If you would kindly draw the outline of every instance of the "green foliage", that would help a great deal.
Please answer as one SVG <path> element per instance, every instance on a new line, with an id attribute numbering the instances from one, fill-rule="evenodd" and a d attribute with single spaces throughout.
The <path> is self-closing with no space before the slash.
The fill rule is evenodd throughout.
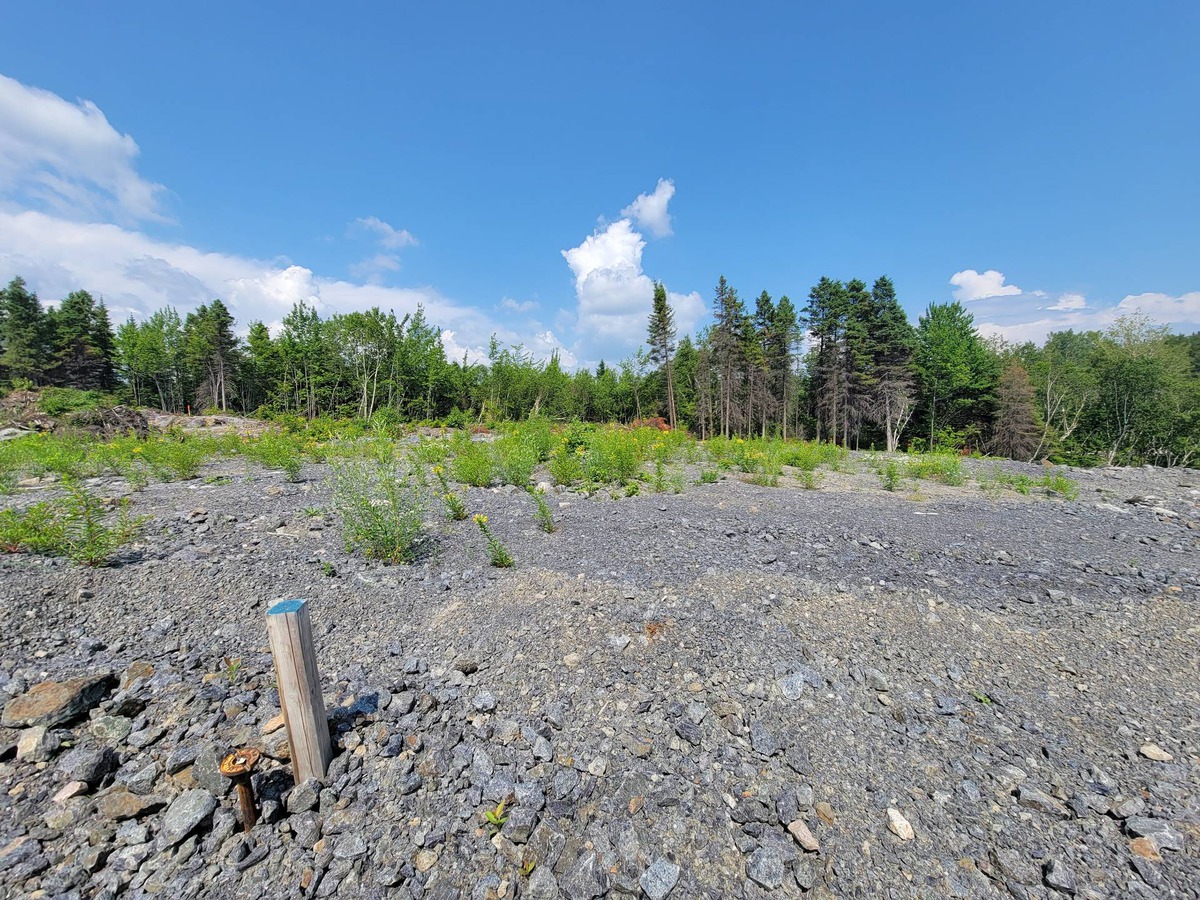
<path id="1" fill-rule="evenodd" d="M 636 476 L 641 466 L 644 456 L 635 433 L 622 428 L 606 427 L 593 432 L 589 439 L 583 461 L 584 477 L 589 481 L 601 483 L 625 483 Z"/>
<path id="2" fill-rule="evenodd" d="M 30 552 L 43 555 L 60 555 L 89 566 L 104 566 L 111 562 L 117 550 L 134 540 L 141 531 L 145 520 L 129 517 L 127 501 L 118 505 L 115 522 L 110 523 L 112 516 L 102 501 L 77 484 L 69 483 L 64 497 L 35 504 L 24 510 L 6 509 L 0 512 L 0 548 L 7 552 Z"/>
<path id="3" fill-rule="evenodd" d="M 881 467 L 879 473 L 882 485 L 884 489 L 890 492 L 896 491 L 900 485 L 902 477 L 902 473 L 901 468 L 897 461 L 889 459 Z"/>
<path id="4" fill-rule="evenodd" d="M 451 473 L 456 481 L 476 487 L 489 487 L 493 480 L 493 458 L 488 446 L 481 442 L 472 441 L 466 433 L 461 433 L 453 442 L 454 457 L 451 462 Z"/>
<path id="5" fill-rule="evenodd" d="M 928 453 L 910 456 L 905 466 L 905 475 L 910 478 L 921 480 L 933 480 L 949 485 L 962 485 L 966 480 L 963 472 L 961 458 L 957 453 Z"/>
<path id="6" fill-rule="evenodd" d="M 44 389 L 40 394 L 38 401 L 39 408 L 49 416 L 58 416 L 71 412 L 93 410 L 111 405 L 110 399 L 100 391 L 92 390 L 81 390 L 73 388 L 58 388 L 52 387 Z"/>
<path id="7" fill-rule="evenodd" d="M 188 480 L 196 478 L 201 467 L 214 451 L 213 443 L 208 439 L 196 437 L 176 436 L 168 434 L 157 440 L 145 442 L 141 448 L 140 457 L 158 479 L 163 481 Z"/>
<path id="8" fill-rule="evenodd" d="M 800 473 L 800 480 L 805 490 L 818 490 L 824 478 L 823 474 L 815 470 L 803 469 Z"/>
<path id="9" fill-rule="evenodd" d="M 1057 495 L 1072 501 L 1078 497 L 1079 489 L 1077 483 L 1060 473 L 1054 472 L 1045 474 L 1040 481 L 1040 486 L 1044 488 L 1048 494 Z"/>
<path id="10" fill-rule="evenodd" d="M 540 528 L 547 533 L 552 533 L 556 531 L 557 527 L 543 491 L 535 489 L 530 491 L 536 505 L 535 516 Z"/>
<path id="11" fill-rule="evenodd" d="M 413 449 L 414 456 L 421 463 L 432 466 L 443 466 L 448 458 L 450 447 L 446 439 L 421 437 Z"/>
<path id="12" fill-rule="evenodd" d="M 525 487 L 531 478 L 533 469 L 538 460 L 538 447 L 523 432 L 514 432 L 498 439 L 491 444 L 491 451 L 495 475 L 502 483 Z"/>
<path id="13" fill-rule="evenodd" d="M 510 553 L 505 547 L 494 535 L 488 526 L 488 519 L 486 515 L 476 514 L 472 519 L 480 529 L 486 540 L 487 550 L 491 565 L 495 567 L 505 568 L 513 566 L 514 561 Z"/>
<path id="14" fill-rule="evenodd" d="M 714 469 L 706 469 L 708 468 L 700 470 L 699 483 L 704 484 L 713 484 L 718 482 L 720 477 L 719 472 Z"/>
<path id="15" fill-rule="evenodd" d="M 278 469 L 283 471 L 290 482 L 298 481 L 303 463 L 301 452 L 301 439 L 297 436 L 274 432 L 268 432 L 255 439 L 249 439 L 243 444 L 241 451 L 246 457 L 255 461 L 269 469 Z"/>
<path id="16" fill-rule="evenodd" d="M 451 486 L 445 474 L 443 467 L 435 466 L 433 471 L 438 481 L 441 490 L 439 496 L 449 518 L 456 521 L 464 520 L 468 515 L 464 501 Z"/>
<path id="17" fill-rule="evenodd" d="M 424 508 L 417 490 L 408 483 L 407 477 L 398 471 L 395 463 L 369 459 L 347 459 L 333 465 L 332 477 L 334 507 L 341 516 L 344 539 L 348 550 L 361 549 L 367 556 L 393 563 L 407 563 L 413 559 L 416 545 L 420 537 Z"/>
<path id="18" fill-rule="evenodd" d="M 569 486 L 582 479 L 584 474 L 583 456 L 586 451 L 586 444 L 581 444 L 574 447 L 565 441 L 552 451 L 547 469 L 555 484 Z"/>
<path id="19" fill-rule="evenodd" d="M 242 659 L 224 656 L 222 661 L 224 666 L 223 672 L 227 682 L 231 686 L 237 682 L 238 676 L 242 666 Z"/>

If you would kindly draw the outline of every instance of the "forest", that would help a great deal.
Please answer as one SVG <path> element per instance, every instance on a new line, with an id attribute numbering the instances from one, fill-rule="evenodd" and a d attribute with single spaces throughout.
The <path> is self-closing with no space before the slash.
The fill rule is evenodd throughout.
<path id="1" fill-rule="evenodd" d="M 851 449 L 971 451 L 1022 460 L 1045 459 L 1079 465 L 1191 465 L 1200 446 L 1200 333 L 1180 336 L 1137 315 L 1116 320 L 1106 332 L 1055 332 L 1040 346 L 982 338 L 969 311 L 960 302 L 930 303 L 915 324 L 909 321 L 890 279 L 819 280 L 801 304 L 763 291 L 749 303 L 721 276 L 713 294 L 712 323 L 694 335 L 678 335 L 665 287 L 657 283 L 647 315 L 646 345 L 627 359 L 567 372 L 556 355 L 541 361 L 525 348 L 491 341 L 486 362 L 446 358 L 438 327 L 420 310 L 400 317 L 377 308 L 321 317 L 311 305 L 296 304 L 274 337 L 262 321 L 249 322 L 243 338 L 227 306 L 218 299 L 184 314 L 169 306 L 140 321 L 131 318 L 114 326 L 103 301 L 80 289 L 47 308 L 18 275 L 0 293 L 0 379 L 11 388 L 60 388 L 87 393 L 99 402 L 119 402 L 174 412 L 226 412 L 303 422 L 321 417 L 463 426 L 542 416 L 561 421 L 630 422 L 661 418 L 664 426 L 686 428 L 700 437 L 793 437 L 834 443 Z"/>

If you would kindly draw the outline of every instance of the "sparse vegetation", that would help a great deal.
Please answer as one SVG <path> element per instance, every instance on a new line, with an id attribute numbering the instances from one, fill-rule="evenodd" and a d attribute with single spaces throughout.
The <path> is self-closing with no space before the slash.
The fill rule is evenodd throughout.
<path id="1" fill-rule="evenodd" d="M 543 491 L 535 489 L 530 491 L 536 506 L 535 517 L 541 529 L 547 533 L 553 533 L 557 527 Z"/>
<path id="2" fill-rule="evenodd" d="M 488 519 L 486 515 L 477 514 L 472 518 L 486 539 L 487 550 L 491 565 L 495 567 L 504 568 L 511 567 L 514 563 L 512 556 L 502 543 L 496 538 L 488 526 Z"/>
<path id="3" fill-rule="evenodd" d="M 394 463 L 368 459 L 356 460 L 347 459 L 335 464 L 332 474 L 334 505 L 342 519 L 343 534 L 348 550 L 361 549 L 367 556 L 393 563 L 406 563 L 412 560 L 420 536 L 424 507 L 418 492 L 397 469 Z"/>
<path id="4" fill-rule="evenodd" d="M 111 521 L 113 513 L 102 501 L 77 484 L 69 483 L 66 496 L 34 504 L 24 510 L 10 509 L 0 510 L 0 548 L 7 552 L 29 552 L 43 555 L 64 556 L 78 563 L 91 566 L 104 566 L 112 561 L 117 550 L 134 540 L 142 529 L 145 521 L 128 516 L 128 502 L 117 503 L 115 512 L 116 522 Z"/>

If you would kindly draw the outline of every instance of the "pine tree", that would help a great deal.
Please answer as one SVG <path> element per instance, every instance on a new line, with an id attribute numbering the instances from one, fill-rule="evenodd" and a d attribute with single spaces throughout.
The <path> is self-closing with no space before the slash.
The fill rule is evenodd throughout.
<path id="1" fill-rule="evenodd" d="M 782 438 L 787 439 L 790 402 L 789 390 L 792 380 L 793 352 L 800 339 L 800 330 L 797 312 L 788 296 L 783 295 L 775 308 L 771 342 L 768 353 L 768 366 L 773 379 L 778 398 Z"/>
<path id="2" fill-rule="evenodd" d="M 990 419 L 996 379 L 996 361 L 975 330 L 972 316 L 959 301 L 951 303 L 931 304 L 918 322 L 915 362 L 927 411 L 931 449 L 939 443 L 939 428 L 955 443 L 968 443 L 978 438 L 980 422 Z"/>
<path id="3" fill-rule="evenodd" d="M 654 287 L 652 311 L 649 319 L 648 332 L 651 360 L 659 367 L 665 378 L 667 398 L 668 420 L 672 430 L 677 426 L 677 417 L 674 375 L 672 363 L 672 356 L 676 349 L 675 341 L 676 333 L 673 312 L 669 304 L 665 286 L 660 282 L 655 281 Z"/>
<path id="4" fill-rule="evenodd" d="M 809 301 L 803 311 L 803 320 L 813 336 L 812 364 L 809 368 L 810 394 L 816 426 L 816 440 L 821 440 L 823 426 L 829 440 L 836 442 L 846 400 L 845 343 L 846 313 L 846 290 L 841 282 L 822 277 L 810 292 Z"/>

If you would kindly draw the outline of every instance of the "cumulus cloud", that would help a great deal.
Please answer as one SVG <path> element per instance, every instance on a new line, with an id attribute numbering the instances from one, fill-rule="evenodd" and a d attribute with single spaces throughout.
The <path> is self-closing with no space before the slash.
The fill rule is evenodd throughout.
<path id="1" fill-rule="evenodd" d="M 668 205 L 675 192 L 674 180 L 660 178 L 652 194 L 642 193 L 629 205 L 620 212 L 620 216 L 631 219 L 641 228 L 646 230 L 656 237 L 666 237 L 672 234 L 671 218 L 668 209 Z"/>
<path id="2" fill-rule="evenodd" d="M 622 218 L 597 229 L 577 246 L 561 252 L 573 274 L 577 303 L 572 326 L 579 338 L 572 347 L 590 366 L 602 358 L 622 357 L 645 341 L 648 317 L 653 297 L 653 281 L 643 270 L 644 236 L 635 225 L 660 234 L 670 234 L 670 218 L 666 206 L 676 190 L 672 181 L 662 178 L 653 194 L 642 194 L 622 212 Z M 707 311 L 698 292 L 680 293 L 668 290 L 668 299 L 674 311 L 679 334 L 693 332 Z"/>
<path id="3" fill-rule="evenodd" d="M 1135 312 L 1142 312 L 1157 322 L 1175 325 L 1200 325 L 1200 291 L 1193 291 L 1175 297 L 1161 293 L 1145 293 L 1127 296 L 1120 301 L 1117 306 L 1119 313 L 1123 315 Z"/>
<path id="4" fill-rule="evenodd" d="M 389 223 L 374 216 L 356 218 L 349 226 L 349 234 L 354 235 L 368 234 L 381 250 L 350 266 L 351 277 L 371 282 L 380 282 L 385 274 L 399 271 L 401 267 L 400 258 L 397 251 L 403 248 L 418 245 L 418 240 L 408 229 L 397 229 Z"/>
<path id="5" fill-rule="evenodd" d="M 1018 295 L 1023 293 L 1019 287 L 1005 283 L 1005 277 L 1000 271 L 990 270 L 981 273 L 973 269 L 966 269 L 951 276 L 949 283 L 956 287 L 954 294 L 955 299 L 964 302 L 969 302 L 992 297 Z"/>
<path id="6" fill-rule="evenodd" d="M 72 103 L 46 90 L 28 86 L 0 74 L 0 199 L 23 206 L 49 210 L 72 219 L 164 220 L 159 201 L 165 188 L 138 175 L 135 165 L 140 151 L 132 136 L 118 132 L 94 103 L 85 99 Z"/>

